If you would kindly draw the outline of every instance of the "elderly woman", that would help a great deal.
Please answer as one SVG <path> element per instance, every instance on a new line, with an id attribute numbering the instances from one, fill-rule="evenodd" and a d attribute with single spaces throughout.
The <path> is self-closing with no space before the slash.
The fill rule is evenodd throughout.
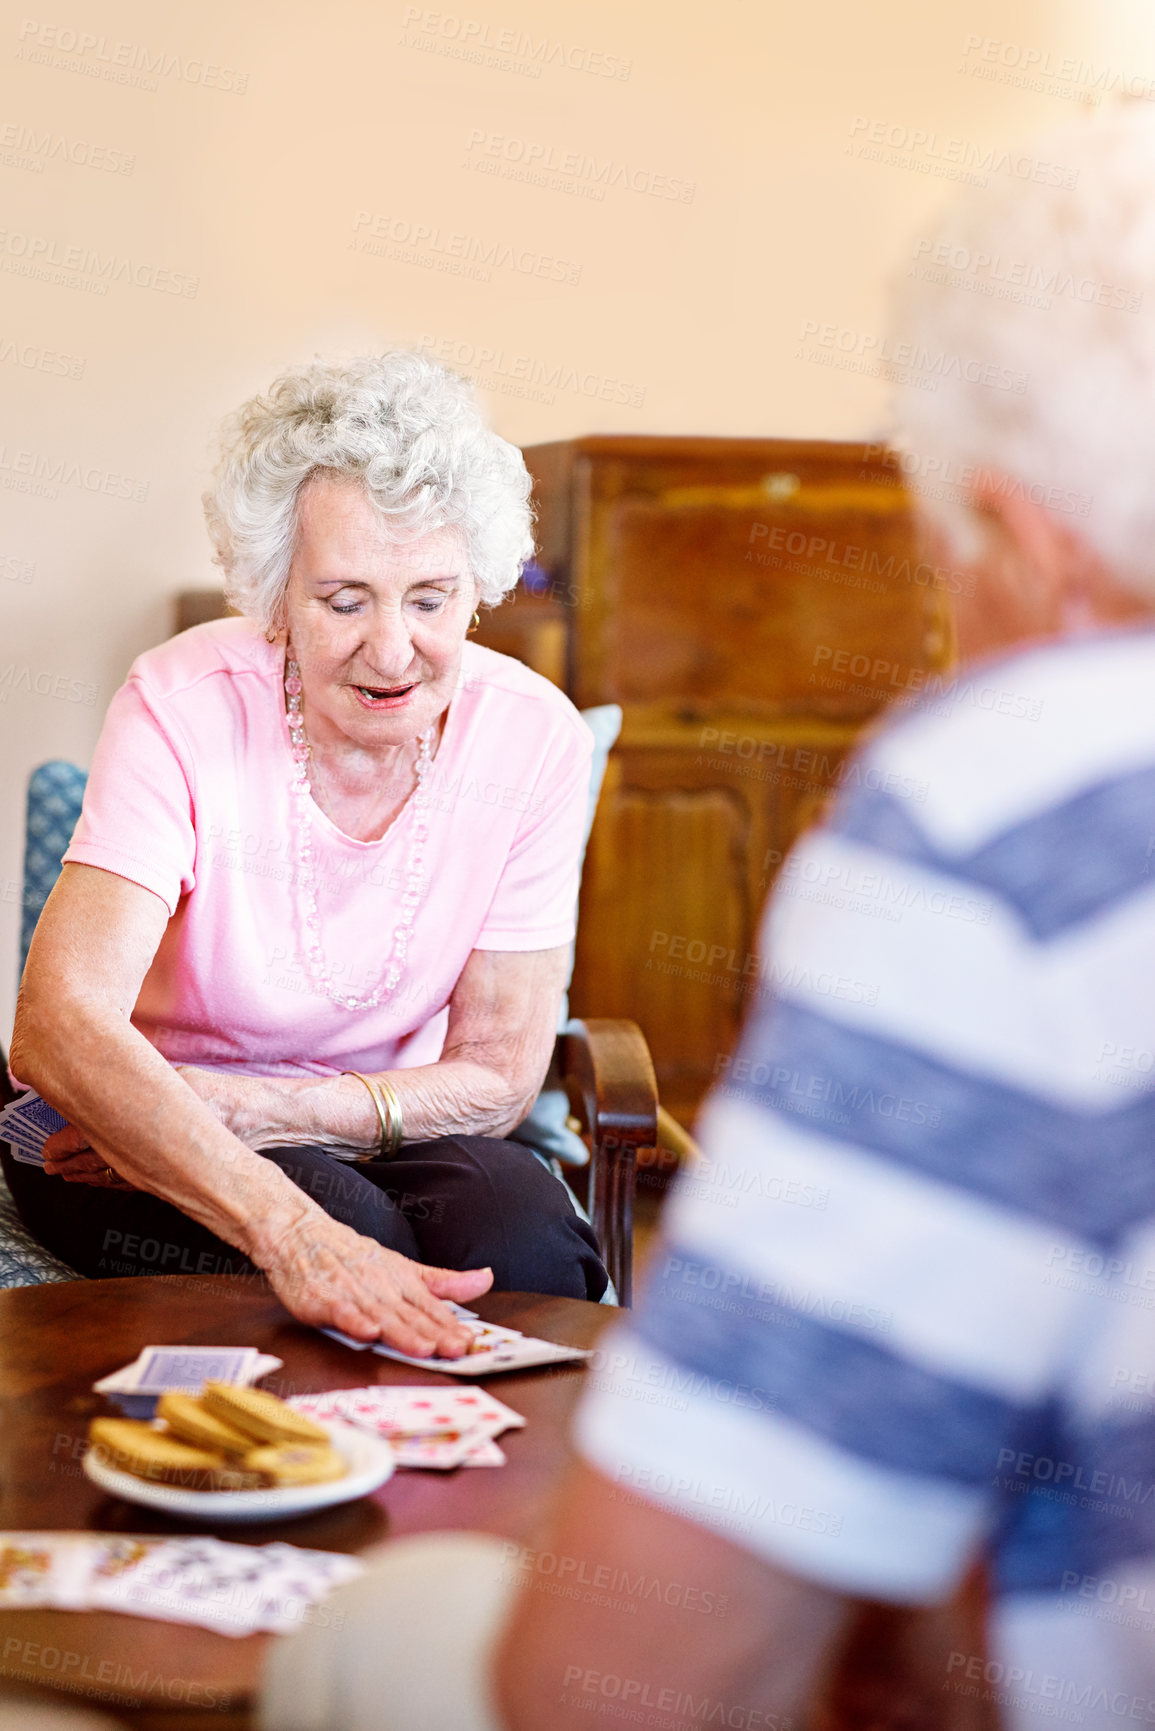
<path id="1" fill-rule="evenodd" d="M 14 1036 L 13 1071 L 66 1113 L 70 1126 L 46 1143 L 46 1168 L 14 1167 L 13 1186 L 23 1220 L 46 1246 L 88 1275 L 260 1268 L 296 1316 L 420 1354 L 461 1352 L 466 1335 L 447 1304 L 498 1287 L 598 1298 L 607 1284 L 594 1238 L 559 1182 L 525 1147 L 502 1138 L 523 1119 L 543 1079 L 555 1033 L 574 915 L 592 739 L 566 697 L 520 664 L 465 640 L 480 605 L 501 601 L 531 550 L 528 478 L 519 452 L 483 426 L 464 382 L 422 357 L 398 353 L 288 374 L 236 415 L 205 510 L 232 601 L 245 616 L 200 626 L 141 656 L 109 707 L 79 824 L 29 953 Z"/>

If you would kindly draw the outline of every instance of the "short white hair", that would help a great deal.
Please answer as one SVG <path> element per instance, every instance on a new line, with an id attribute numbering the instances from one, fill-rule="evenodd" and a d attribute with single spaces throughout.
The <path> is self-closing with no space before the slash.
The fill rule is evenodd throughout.
<path id="1" fill-rule="evenodd" d="M 445 528 L 461 533 L 482 601 L 495 606 L 516 583 L 533 550 L 530 480 L 520 451 L 484 425 L 469 382 L 424 355 L 396 351 L 332 363 L 321 360 L 279 376 L 267 392 L 246 402 L 224 425 L 213 485 L 203 496 L 207 523 L 230 603 L 270 627 L 280 623 L 297 533 L 297 504 L 303 485 L 321 474 L 359 484 L 400 542 Z"/>
<path id="2" fill-rule="evenodd" d="M 974 473 L 1003 472 L 1080 534 L 1119 580 L 1137 592 L 1155 595 L 1155 108 L 1142 101 L 1102 111 L 1004 158 L 1011 172 L 994 171 L 988 187 L 968 187 L 915 241 L 892 291 L 889 353 L 913 364 L 894 393 L 893 430 L 903 469 L 924 513 L 942 527 L 957 557 L 974 558 L 979 546 L 975 517 L 962 502 Z"/>

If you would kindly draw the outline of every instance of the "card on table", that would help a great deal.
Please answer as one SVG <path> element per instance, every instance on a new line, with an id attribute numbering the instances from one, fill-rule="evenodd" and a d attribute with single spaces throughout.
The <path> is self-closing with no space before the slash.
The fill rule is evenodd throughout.
<path id="1" fill-rule="evenodd" d="M 458 1466 L 493 1466 L 505 1464 L 505 1456 L 492 1439 L 508 1428 L 525 1426 L 525 1418 L 479 1387 L 417 1388 L 394 1385 L 377 1385 L 297 1397 L 289 1404 L 319 1423 L 345 1422 L 371 1431 L 391 1442 L 397 1466 L 449 1470 Z"/>
<path id="2" fill-rule="evenodd" d="M 377 1354 L 406 1365 L 453 1375 L 489 1375 L 548 1364 L 578 1361 L 590 1357 L 589 1351 L 548 1342 L 524 1335 L 516 1331 L 466 1316 L 461 1319 L 474 1337 L 469 1351 L 459 1359 L 413 1357 L 379 1342 L 366 1343 L 355 1340 L 337 1330 L 325 1328 L 320 1331 L 333 1339 L 356 1350 L 370 1349 Z"/>
<path id="3" fill-rule="evenodd" d="M 85 1608 L 91 1565 L 89 1535 L 61 1532 L 0 1532 L 0 1608 L 51 1606 L 59 1608 Z"/>
<path id="4" fill-rule="evenodd" d="M 262 1546 L 243 1546 L 205 1537 L 168 1539 L 150 1545 L 144 1554 L 93 1579 L 90 1602 L 91 1607 L 204 1626 L 226 1635 L 240 1636 L 254 1631 L 287 1632 L 306 1620 L 309 1609 L 337 1586 L 359 1574 L 364 1566 L 357 1558 L 279 1543 Z"/>
<path id="5" fill-rule="evenodd" d="M 287 1632 L 309 1618 L 311 1607 L 364 1569 L 359 1558 L 311 1550 L 284 1543 L 248 1547 L 207 1537 L 164 1538 L 117 1534 L 13 1532 L 0 1534 L 0 1609 L 42 1606 L 71 1610 L 102 1609 L 201 1626 L 235 1637 L 256 1631 Z"/>
<path id="6" fill-rule="evenodd" d="M 251 1348 L 175 1345 L 171 1346 L 145 1346 L 135 1360 L 93 1384 L 94 1392 L 103 1393 L 131 1417 L 152 1417 L 159 1395 L 171 1391 L 199 1393 L 208 1380 L 248 1387 L 283 1365 L 282 1360 Z"/>

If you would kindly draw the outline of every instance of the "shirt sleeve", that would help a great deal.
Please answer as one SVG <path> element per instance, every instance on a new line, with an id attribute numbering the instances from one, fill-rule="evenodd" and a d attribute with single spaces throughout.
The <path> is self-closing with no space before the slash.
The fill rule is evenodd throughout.
<path id="1" fill-rule="evenodd" d="M 82 863 L 106 870 L 150 890 L 164 902 L 171 916 L 195 882 L 196 847 L 194 774 L 191 755 L 174 721 L 164 722 L 138 679 L 132 676 L 113 697 L 99 738 L 85 792 L 82 813 L 63 863 Z"/>
<path id="2" fill-rule="evenodd" d="M 605 1342 L 577 1421 L 578 1447 L 621 1497 L 661 1504 L 782 1567 L 851 1594 L 922 1603 L 948 1595 L 1005 1506 L 998 1472 L 1044 1415 L 1089 1299 L 1047 1271 L 1110 1241 L 1120 1222 L 1104 1218 L 1113 1158 L 1134 1162 L 1133 1132 L 1079 1095 L 1094 1055 L 1072 1046 L 1071 1028 L 1094 1034 L 1079 1006 L 1105 956 L 1084 944 L 1057 963 L 1007 899 L 928 847 L 911 822 L 882 798 L 806 837 L 788 861 L 768 913 L 744 1036 L 708 1101 L 698 1134 L 705 1158 L 680 1181 L 638 1310 Z"/>
<path id="3" fill-rule="evenodd" d="M 575 935 L 581 860 L 588 813 L 594 740 L 590 731 L 581 721 L 559 733 L 531 794 L 475 947 L 488 950 L 526 951 L 552 948 L 571 942 Z"/>

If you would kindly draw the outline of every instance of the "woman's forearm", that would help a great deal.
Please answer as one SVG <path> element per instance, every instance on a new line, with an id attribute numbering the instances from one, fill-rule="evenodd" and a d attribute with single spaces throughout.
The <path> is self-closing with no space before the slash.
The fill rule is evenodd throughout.
<path id="1" fill-rule="evenodd" d="M 259 1267 L 267 1266 L 274 1247 L 317 1207 L 273 1165 L 244 1146 L 123 1015 L 89 999 L 57 999 L 49 1012 L 39 1014 L 25 1002 L 19 1008 L 13 1039 L 13 1072 L 34 1087 L 86 1135 L 93 1148 L 122 1176 L 141 1189 L 165 1199 L 250 1257 Z"/>
<path id="2" fill-rule="evenodd" d="M 475 1059 L 446 1057 L 436 1063 L 409 1069 L 366 1073 L 371 1080 L 384 1080 L 393 1087 L 401 1108 L 404 1142 L 409 1143 L 455 1134 L 503 1137 L 522 1120 L 536 1096 L 538 1080 L 520 1082 Z M 380 1146 L 380 1124 L 370 1094 L 355 1075 L 324 1078 L 256 1079 L 238 1078 L 236 1111 L 251 1122 L 238 1130 L 256 1145 L 309 1144 L 368 1153 Z M 246 1096 L 244 1106 L 238 1102 L 241 1089 Z"/>

